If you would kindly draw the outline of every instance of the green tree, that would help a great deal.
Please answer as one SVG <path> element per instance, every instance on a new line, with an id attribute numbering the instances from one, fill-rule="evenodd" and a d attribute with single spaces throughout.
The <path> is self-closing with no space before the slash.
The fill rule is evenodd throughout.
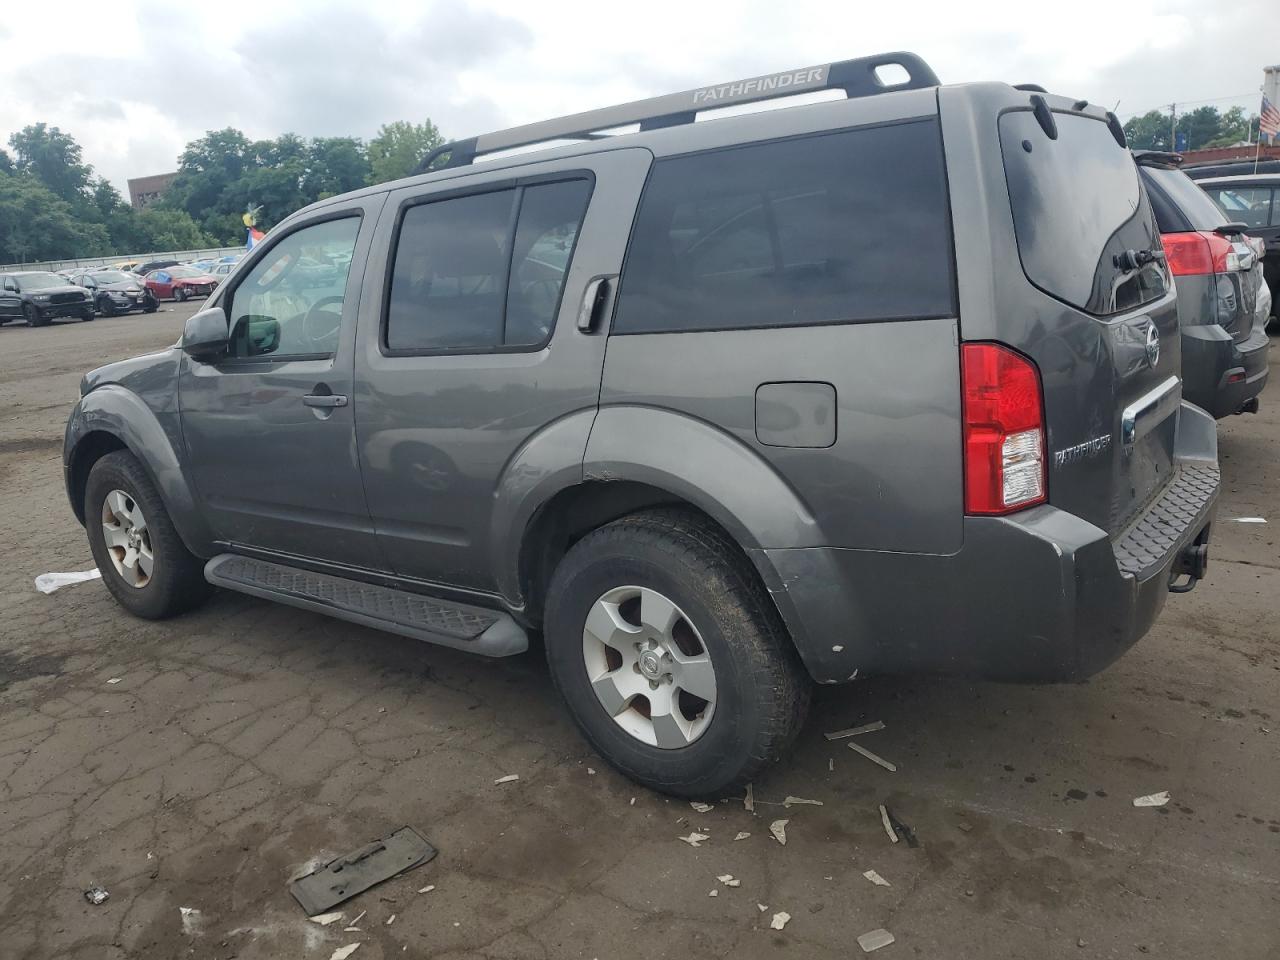
<path id="1" fill-rule="evenodd" d="M 11 136 L 9 142 L 15 153 L 15 169 L 20 173 L 26 173 L 35 177 L 57 196 L 69 202 L 82 200 L 88 188 L 93 168 L 83 163 L 81 147 L 73 138 L 56 127 L 40 122 L 26 127 Z"/>
<path id="2" fill-rule="evenodd" d="M 111 252 L 111 243 L 106 228 L 100 223 L 87 222 L 77 216 L 73 207 L 32 175 L 0 173 L 0 261 L 5 263 L 107 255 Z"/>
<path id="3" fill-rule="evenodd" d="M 14 165 L 12 159 L 5 150 L 0 149 L 0 174 L 12 174 L 14 171 Z"/>
<path id="4" fill-rule="evenodd" d="M 303 193 L 312 201 L 344 193 L 359 188 L 369 182 L 371 168 L 365 146 L 360 139 L 348 137 L 314 138 L 310 145 L 307 161 L 307 169 L 302 182 Z"/>
<path id="5" fill-rule="evenodd" d="M 190 250 L 214 245 L 211 237 L 184 211 L 168 209 L 154 204 L 137 214 L 137 224 L 142 247 L 148 250 Z"/>
<path id="6" fill-rule="evenodd" d="M 208 132 L 204 137 L 189 143 L 180 156 L 177 175 L 162 200 L 162 206 L 183 210 L 212 231 L 210 222 L 224 219 L 229 210 L 221 205 L 235 202 L 233 197 L 223 197 L 254 165 L 250 142 L 240 131 L 233 128 Z"/>
<path id="7" fill-rule="evenodd" d="M 1172 149 L 1170 134 L 1171 127 L 1169 114 L 1154 110 L 1140 116 L 1133 117 L 1124 124 L 1124 129 L 1130 148 L 1137 150 L 1160 150 L 1167 151 Z"/>
<path id="8" fill-rule="evenodd" d="M 422 160 L 430 151 L 444 142 L 437 128 L 429 119 L 421 124 L 399 121 L 383 125 L 368 146 L 368 157 L 371 168 L 369 182 L 374 185 L 414 174 Z"/>

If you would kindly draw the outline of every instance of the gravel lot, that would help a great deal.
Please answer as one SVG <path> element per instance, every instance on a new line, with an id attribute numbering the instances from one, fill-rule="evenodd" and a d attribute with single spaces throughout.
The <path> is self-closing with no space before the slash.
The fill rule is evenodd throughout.
<path id="1" fill-rule="evenodd" d="M 1275 373 L 1260 416 L 1232 418 L 1219 431 L 1225 481 L 1209 577 L 1190 596 L 1172 597 L 1154 632 L 1106 673 L 1082 685 L 1047 687 L 883 678 L 822 691 L 794 754 L 755 786 L 756 816 L 729 801 L 704 814 L 633 787 L 587 750 L 555 700 L 538 653 L 494 663 L 225 592 L 196 614 L 161 624 L 130 619 L 96 582 L 38 595 L 34 575 L 92 567 L 87 544 L 63 497 L 60 456 L 63 425 L 85 369 L 172 342 L 193 306 L 168 306 L 159 314 L 39 328 L 0 327 L 0 640 L 0 950 L 3 958 L 329 957 L 339 945 L 362 943 L 353 960 L 399 957 L 584 958 L 852 958 L 858 934 L 883 926 L 898 937 L 879 957 L 965 958 L 1048 957 L 1273 958 L 1280 956 L 1280 397 Z M 311 859 L 346 852 L 409 823 L 440 847 L 438 859 L 345 904 L 347 919 L 367 910 L 357 932 L 307 922 L 285 888 L 292 873 Z M 888 726 L 858 742 L 899 764 L 890 774 L 821 733 L 878 718 Z M 876 809 L 883 802 L 916 831 L 919 847 L 888 843 Z M 1167 808 L 1134 809 L 1133 797 L 1170 790 Z M 108 902 L 93 907 L 81 893 L 96 882 L 111 891 Z M 713 838 L 696 850 L 676 839 L 696 828 Z M 789 818 L 785 847 L 768 835 L 774 818 Z M 823 801 L 823 806 L 772 806 L 790 794 Z M 783 931 L 769 929 L 775 911 L 792 915 Z M 1225 522 L 1240 516 L 1267 516 L 1269 525 Z M 877 887 L 862 876 L 871 868 L 892 884 Z"/>

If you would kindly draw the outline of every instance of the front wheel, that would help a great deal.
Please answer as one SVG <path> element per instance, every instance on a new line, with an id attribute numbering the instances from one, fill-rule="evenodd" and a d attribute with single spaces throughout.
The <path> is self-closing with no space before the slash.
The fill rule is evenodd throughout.
<path id="1" fill-rule="evenodd" d="M 42 318 L 34 305 L 29 303 L 24 305 L 23 310 L 24 319 L 28 327 L 35 327 L 44 325 L 47 321 Z"/>
<path id="2" fill-rule="evenodd" d="M 187 294 L 184 288 L 180 287 L 176 287 L 173 292 L 175 301 L 180 302 L 184 302 L 187 298 Z"/>
<path id="3" fill-rule="evenodd" d="M 116 316 L 116 309 L 113 301 L 108 297 L 101 297 L 98 302 L 98 311 L 105 317 L 109 318 Z"/>
<path id="4" fill-rule="evenodd" d="M 556 570 L 549 590 L 544 641 L 552 678 L 580 729 L 602 757 L 634 780 L 661 792 L 687 797 L 719 797 L 741 790 L 768 764 L 778 759 L 800 729 L 809 704 L 810 684 L 777 611 L 742 551 L 722 530 L 695 514 L 677 510 L 652 510 L 625 517 L 589 534 L 572 547 Z"/>
<path id="5" fill-rule="evenodd" d="M 204 578 L 202 562 L 188 551 L 175 530 L 160 496 L 139 461 L 128 451 L 115 451 L 98 460 L 90 471 L 86 488 L 85 523 L 92 553 L 105 585 L 119 604 L 134 615 L 147 619 L 162 619 L 189 610 L 203 602 L 212 590 Z"/>

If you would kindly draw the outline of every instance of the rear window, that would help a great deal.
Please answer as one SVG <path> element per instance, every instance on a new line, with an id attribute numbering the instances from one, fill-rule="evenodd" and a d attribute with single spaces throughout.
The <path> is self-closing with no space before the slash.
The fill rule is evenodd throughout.
<path id="1" fill-rule="evenodd" d="M 655 164 L 641 202 L 623 274 L 613 332 L 622 334 L 785 326 L 949 316 L 955 311 L 951 239 L 940 134 L 932 119 L 773 142 L 661 160 Z"/>
<path id="2" fill-rule="evenodd" d="M 1019 254 L 1025 275 L 1036 286 L 1053 297 L 1092 314 L 1104 316 L 1136 308 L 1165 294 L 1168 276 L 1159 261 L 1135 270 L 1125 270 L 1116 260 L 1124 251 L 1161 251 L 1158 230 L 1140 184 L 1135 164 L 1128 150 L 1119 145 L 1104 122 L 1078 114 L 1054 113 L 1059 138 L 1050 140 L 1029 109 L 1007 112 L 999 118 L 999 132 Z"/>
<path id="3" fill-rule="evenodd" d="M 1184 173 L 1177 169 L 1154 167 L 1144 167 L 1143 171 L 1148 183 L 1155 185 L 1155 190 L 1150 192 L 1150 199 L 1156 215 L 1158 227 L 1162 233 L 1186 230 L 1209 231 L 1228 222 L 1222 212 L 1202 189 Z M 1186 225 L 1179 224 L 1179 219 L 1163 208 L 1165 199 L 1175 207 Z"/>

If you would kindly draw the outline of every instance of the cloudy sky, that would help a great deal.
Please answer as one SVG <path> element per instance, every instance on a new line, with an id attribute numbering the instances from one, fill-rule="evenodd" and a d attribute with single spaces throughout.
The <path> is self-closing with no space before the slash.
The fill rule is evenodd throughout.
<path id="1" fill-rule="evenodd" d="M 81 141 L 88 162 L 123 189 L 125 178 L 173 170 L 183 145 L 208 130 L 233 125 L 255 138 L 280 134 L 372 136 L 383 121 L 432 118 L 447 136 L 463 136 L 594 107 L 753 75 L 895 49 L 917 51 L 946 83 L 976 80 L 1032 81 L 1063 93 L 1118 107 L 1121 118 L 1172 102 L 1257 108 L 1263 65 L 1280 63 L 1280 0 L 1075 0 L 1069 3 L 931 0 L 889 3 L 738 0 L 733 3 L 573 0 L 551 3 L 488 0 L 327 2 L 323 0 L 224 0 L 194 4 L 137 0 L 74 0 L 50 6 L 13 0 L 0 20 L 0 139 L 36 120 L 58 125 Z"/>

